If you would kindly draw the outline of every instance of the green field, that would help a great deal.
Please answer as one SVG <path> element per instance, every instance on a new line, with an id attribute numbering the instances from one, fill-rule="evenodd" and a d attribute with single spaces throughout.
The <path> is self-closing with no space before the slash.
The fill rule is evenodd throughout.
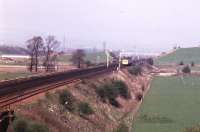
<path id="1" fill-rule="evenodd" d="M 155 59 L 155 64 L 165 65 L 166 64 L 179 64 L 181 60 L 182 61 L 186 64 L 190 64 L 193 60 L 196 64 L 200 64 L 200 47 L 196 47 L 194 48 L 181 48 L 170 54 L 159 58 L 156 61 Z"/>
<path id="2" fill-rule="evenodd" d="M 193 126 L 200 123 L 200 117 L 199 119 L 200 111 L 200 78 L 198 77 L 156 77 L 153 81 L 149 92 L 145 98 L 135 121 L 133 124 L 133 132 L 182 132 L 184 128 Z"/>

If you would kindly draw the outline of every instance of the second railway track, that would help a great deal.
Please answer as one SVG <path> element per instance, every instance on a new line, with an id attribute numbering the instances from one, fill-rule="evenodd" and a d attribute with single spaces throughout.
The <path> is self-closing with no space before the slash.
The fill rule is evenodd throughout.
<path id="1" fill-rule="evenodd" d="M 0 109 L 2 109 L 9 106 L 26 99 L 41 93 L 43 93 L 55 88 L 58 87 L 71 83 L 79 81 L 81 79 L 101 74 L 109 72 L 116 70 L 117 66 L 116 64 L 113 64 L 108 67 L 104 66 L 100 66 L 86 69 L 73 70 L 68 72 L 64 72 L 52 74 L 45 76 L 31 78 L 27 79 L 13 80 L 10 82 L 8 81 L 5 83 L 0 84 Z"/>

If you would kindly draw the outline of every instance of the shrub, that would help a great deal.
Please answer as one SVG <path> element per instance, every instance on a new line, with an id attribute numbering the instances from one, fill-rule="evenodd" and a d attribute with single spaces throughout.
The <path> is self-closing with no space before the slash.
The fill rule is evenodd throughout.
<path id="1" fill-rule="evenodd" d="M 183 66 L 182 72 L 185 73 L 190 73 L 191 71 L 190 67 L 188 65 L 184 67 Z"/>
<path id="2" fill-rule="evenodd" d="M 105 89 L 105 91 L 106 97 L 111 98 L 116 98 L 119 94 L 119 92 L 117 88 L 115 87 L 113 86 L 115 85 L 109 84 L 111 85 L 106 85 L 104 89 Z"/>
<path id="3" fill-rule="evenodd" d="M 14 132 L 27 132 L 28 130 L 28 124 L 27 120 L 23 119 L 17 119 L 13 122 L 13 126 Z"/>
<path id="4" fill-rule="evenodd" d="M 193 68 L 195 65 L 195 64 L 192 60 L 191 65 Z"/>
<path id="5" fill-rule="evenodd" d="M 94 113 L 94 111 L 93 110 L 89 104 L 85 102 L 81 102 L 78 107 L 79 109 L 80 116 L 81 115 L 89 115 Z"/>
<path id="6" fill-rule="evenodd" d="M 126 99 L 130 98 L 129 89 L 128 91 L 128 86 L 122 81 L 114 81 L 114 83 L 113 84 L 117 92 L 118 91 L 120 95 L 120 96 Z"/>
<path id="7" fill-rule="evenodd" d="M 121 106 L 118 101 L 114 98 L 109 98 L 109 103 L 114 106 L 119 108 Z"/>
<path id="8" fill-rule="evenodd" d="M 118 95 L 118 91 L 113 87 L 114 86 L 110 84 L 106 84 L 104 85 L 99 88 L 97 88 L 96 92 L 98 95 L 102 100 L 103 101 L 105 102 L 106 99 L 111 98 L 116 98 Z"/>
<path id="9" fill-rule="evenodd" d="M 129 132 L 129 130 L 126 124 L 122 123 L 118 126 L 118 127 L 115 132 Z"/>
<path id="10" fill-rule="evenodd" d="M 87 67 L 92 66 L 93 66 L 92 62 L 88 60 L 85 62 L 85 63 Z"/>
<path id="11" fill-rule="evenodd" d="M 182 61 L 180 61 L 179 65 L 184 65 L 184 62 Z"/>
<path id="12" fill-rule="evenodd" d="M 129 73 L 133 74 L 133 75 L 137 76 L 142 74 L 142 69 L 140 65 L 134 65 L 136 66 L 132 66 L 132 67 L 128 69 Z"/>
<path id="13" fill-rule="evenodd" d="M 148 64 L 153 65 L 154 64 L 154 60 L 152 58 L 148 58 L 147 61 Z"/>
<path id="14" fill-rule="evenodd" d="M 96 91 L 97 95 L 100 97 L 103 102 L 106 102 L 106 90 L 103 88 L 97 88 Z"/>
<path id="15" fill-rule="evenodd" d="M 129 99 L 131 97 L 129 92 L 128 89 L 127 85 L 123 82 L 119 80 L 115 81 L 112 81 L 114 82 L 108 84 L 104 84 L 104 85 L 96 89 L 96 92 L 99 97 L 100 97 L 103 102 L 107 102 L 105 101 L 108 100 L 110 104 L 116 107 L 120 107 L 120 105 L 117 101 L 116 98 L 119 96 L 124 97 L 122 98 Z"/>
<path id="16" fill-rule="evenodd" d="M 59 101 L 63 106 L 64 104 L 65 108 L 69 110 L 69 111 L 73 111 L 74 109 L 74 102 L 75 100 L 72 94 L 67 90 L 63 90 L 63 91 L 59 93 Z"/>

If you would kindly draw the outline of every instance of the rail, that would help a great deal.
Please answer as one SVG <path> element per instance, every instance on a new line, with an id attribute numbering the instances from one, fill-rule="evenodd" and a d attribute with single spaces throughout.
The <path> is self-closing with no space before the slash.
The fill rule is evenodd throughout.
<path id="1" fill-rule="evenodd" d="M 31 97 L 41 93 L 43 93 L 61 86 L 71 83 L 79 81 L 81 79 L 101 74 L 109 72 L 116 70 L 117 66 L 116 64 L 113 64 L 108 67 L 104 66 L 100 66 L 91 68 L 83 69 L 72 70 L 67 72 L 62 72 L 50 74 L 42 76 L 37 76 L 28 78 L 12 80 L 13 81 L 8 81 L 5 83 L 0 83 L 0 110 L 11 106 L 12 105 Z"/>

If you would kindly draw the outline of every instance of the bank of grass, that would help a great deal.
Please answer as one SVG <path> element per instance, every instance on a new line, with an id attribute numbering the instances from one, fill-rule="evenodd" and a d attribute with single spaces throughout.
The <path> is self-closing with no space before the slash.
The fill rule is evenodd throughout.
<path id="1" fill-rule="evenodd" d="M 155 60 L 155 64 L 163 65 L 174 64 L 179 64 L 182 60 L 184 63 L 185 64 L 191 64 L 191 62 L 194 62 L 196 64 L 200 64 L 200 47 L 194 47 L 190 48 L 181 48 L 176 50 L 176 51 L 165 56 L 163 56 Z"/>
<path id="2" fill-rule="evenodd" d="M 200 86 L 200 78 L 196 77 L 177 77 L 157 77 L 153 80 L 150 91 L 147 96 L 146 96 L 135 121 L 133 124 L 133 132 L 181 132 L 185 130 L 185 128 L 189 128 L 196 124 L 200 124 L 200 119 L 198 115 L 200 114 Z"/>

